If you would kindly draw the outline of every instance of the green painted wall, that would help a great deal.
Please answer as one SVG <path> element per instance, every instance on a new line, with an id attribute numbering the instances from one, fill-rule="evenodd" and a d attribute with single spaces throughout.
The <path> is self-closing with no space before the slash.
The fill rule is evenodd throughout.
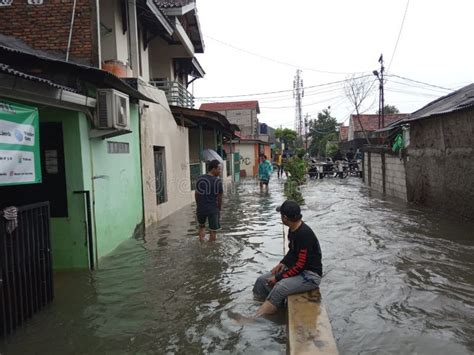
<path id="1" fill-rule="evenodd" d="M 143 219 L 142 187 L 140 158 L 139 125 L 139 118 L 138 105 L 130 104 L 131 133 L 107 139 L 98 138 L 90 140 L 90 145 L 93 158 L 92 168 L 93 172 L 95 211 L 95 229 L 98 257 L 104 256 L 113 250 L 123 241 L 133 236 L 136 227 L 142 223 Z M 129 143 L 129 154 L 108 154 L 107 145 L 109 141 Z"/>
<path id="2" fill-rule="evenodd" d="M 88 252 L 85 243 L 86 234 L 85 223 L 85 203 L 82 195 L 73 194 L 73 191 L 90 189 L 90 184 L 84 184 L 84 181 L 91 181 L 84 179 L 84 175 L 88 171 L 84 169 L 83 160 L 89 158 L 88 144 L 84 144 L 83 134 L 80 134 L 80 126 L 87 123 L 85 116 L 81 113 L 61 109 L 51 108 L 40 108 L 40 122 L 62 122 L 63 130 L 66 178 L 68 209 L 68 218 L 51 218 L 51 237 L 53 260 L 53 265 L 54 269 L 88 268 Z"/>

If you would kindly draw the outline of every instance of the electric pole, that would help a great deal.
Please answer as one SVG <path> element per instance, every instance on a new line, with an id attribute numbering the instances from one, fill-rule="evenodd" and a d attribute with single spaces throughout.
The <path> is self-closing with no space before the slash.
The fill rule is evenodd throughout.
<path id="1" fill-rule="evenodd" d="M 304 125 L 305 131 L 304 129 L 305 137 L 305 150 L 307 154 L 308 152 L 308 129 L 307 131 L 308 125 L 308 114 L 306 114 L 304 121 Z"/>
<path id="2" fill-rule="evenodd" d="M 299 137 L 303 137 L 303 129 L 302 106 L 302 99 L 304 96 L 304 89 L 302 75 L 302 70 L 298 69 L 295 76 L 293 84 L 293 98 L 295 98 L 295 129 Z"/>
<path id="3" fill-rule="evenodd" d="M 383 54 L 381 54 L 378 61 L 381 65 L 380 69 L 380 73 L 376 70 L 373 71 L 373 74 L 378 78 L 379 82 L 379 118 L 378 127 L 379 129 L 384 127 L 384 71 L 383 58 Z"/>

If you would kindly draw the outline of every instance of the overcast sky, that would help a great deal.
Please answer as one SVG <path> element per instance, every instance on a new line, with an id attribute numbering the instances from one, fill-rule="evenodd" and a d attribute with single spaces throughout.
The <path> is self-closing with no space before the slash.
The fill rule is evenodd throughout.
<path id="1" fill-rule="evenodd" d="M 315 86 L 306 89 L 303 101 L 303 113 L 315 118 L 318 112 L 329 106 L 339 122 L 346 121 L 353 108 L 345 96 L 342 83 L 321 86 L 316 86 L 346 79 L 353 73 L 373 75 L 372 71 L 379 68 L 378 58 L 382 52 L 385 60 L 386 74 L 396 75 L 453 90 L 474 82 L 474 0 L 412 0 L 407 4 L 407 0 L 227 0 L 197 0 L 198 12 L 205 43 L 205 53 L 197 56 L 206 73 L 205 78 L 197 80 L 194 85 L 194 93 L 199 102 L 259 100 L 261 110 L 260 121 L 275 127 L 280 126 L 294 128 L 295 104 L 291 90 L 297 68 L 302 68 L 305 87 Z M 385 103 L 397 106 L 402 113 L 413 112 L 429 102 L 451 91 L 428 86 L 396 77 L 388 76 L 385 86 Z M 374 84 L 373 96 L 367 101 L 366 113 L 374 113 L 378 108 L 378 84 Z M 270 94 L 220 98 L 220 96 L 258 94 L 285 90 L 290 91 Z"/>

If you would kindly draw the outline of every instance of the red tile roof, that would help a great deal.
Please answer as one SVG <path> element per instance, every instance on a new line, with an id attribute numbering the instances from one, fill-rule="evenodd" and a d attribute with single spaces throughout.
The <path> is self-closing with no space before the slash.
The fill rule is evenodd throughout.
<path id="1" fill-rule="evenodd" d="M 258 101 L 237 101 L 233 102 L 227 102 L 211 103 L 207 103 L 201 104 L 200 108 L 201 110 L 216 111 L 234 110 L 249 109 L 256 109 L 258 114 L 260 113 Z"/>
<path id="2" fill-rule="evenodd" d="M 379 129 L 378 122 L 378 118 L 379 120 L 378 114 L 361 114 L 359 118 L 362 125 L 365 131 L 374 131 Z M 384 128 L 394 122 L 407 117 L 409 114 L 385 114 L 384 119 Z M 351 115 L 351 119 L 353 126 L 353 132 L 363 131 L 359 123 L 359 119 L 357 119 L 357 115 Z"/>
<path id="3" fill-rule="evenodd" d="M 348 139 L 349 126 L 341 126 L 340 129 L 340 133 L 339 137 L 341 141 L 347 141 Z"/>

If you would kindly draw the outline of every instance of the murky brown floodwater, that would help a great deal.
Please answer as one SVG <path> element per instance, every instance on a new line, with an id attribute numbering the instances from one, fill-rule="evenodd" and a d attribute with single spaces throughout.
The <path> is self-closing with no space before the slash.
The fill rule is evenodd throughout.
<path id="1" fill-rule="evenodd" d="M 0 353 L 77 354 L 163 354 L 167 353 L 194 354 L 204 353 L 233 354 L 283 354 L 286 348 L 286 330 L 284 314 L 250 324 L 239 325 L 231 317 L 233 312 L 253 314 L 258 306 L 251 294 L 253 282 L 260 271 L 270 269 L 282 256 L 282 227 L 274 208 L 284 200 L 281 184 L 273 178 L 269 194 L 259 193 L 255 185 L 241 184 L 235 193 L 228 193 L 223 213 L 223 230 L 217 243 L 198 243 L 192 208 L 186 208 L 165 220 L 143 240 L 130 240 L 121 245 L 113 254 L 102 261 L 101 270 L 94 272 L 61 273 L 56 276 L 56 299 L 52 305 L 36 316 L 0 347 Z M 358 178 L 333 179 L 311 182 L 302 190 L 306 203 L 303 213 L 305 221 L 314 228 L 321 242 L 325 275 L 321 289 L 341 354 L 466 354 L 474 351 L 474 223 L 458 221 L 432 211 L 417 209 L 370 192 Z"/>

